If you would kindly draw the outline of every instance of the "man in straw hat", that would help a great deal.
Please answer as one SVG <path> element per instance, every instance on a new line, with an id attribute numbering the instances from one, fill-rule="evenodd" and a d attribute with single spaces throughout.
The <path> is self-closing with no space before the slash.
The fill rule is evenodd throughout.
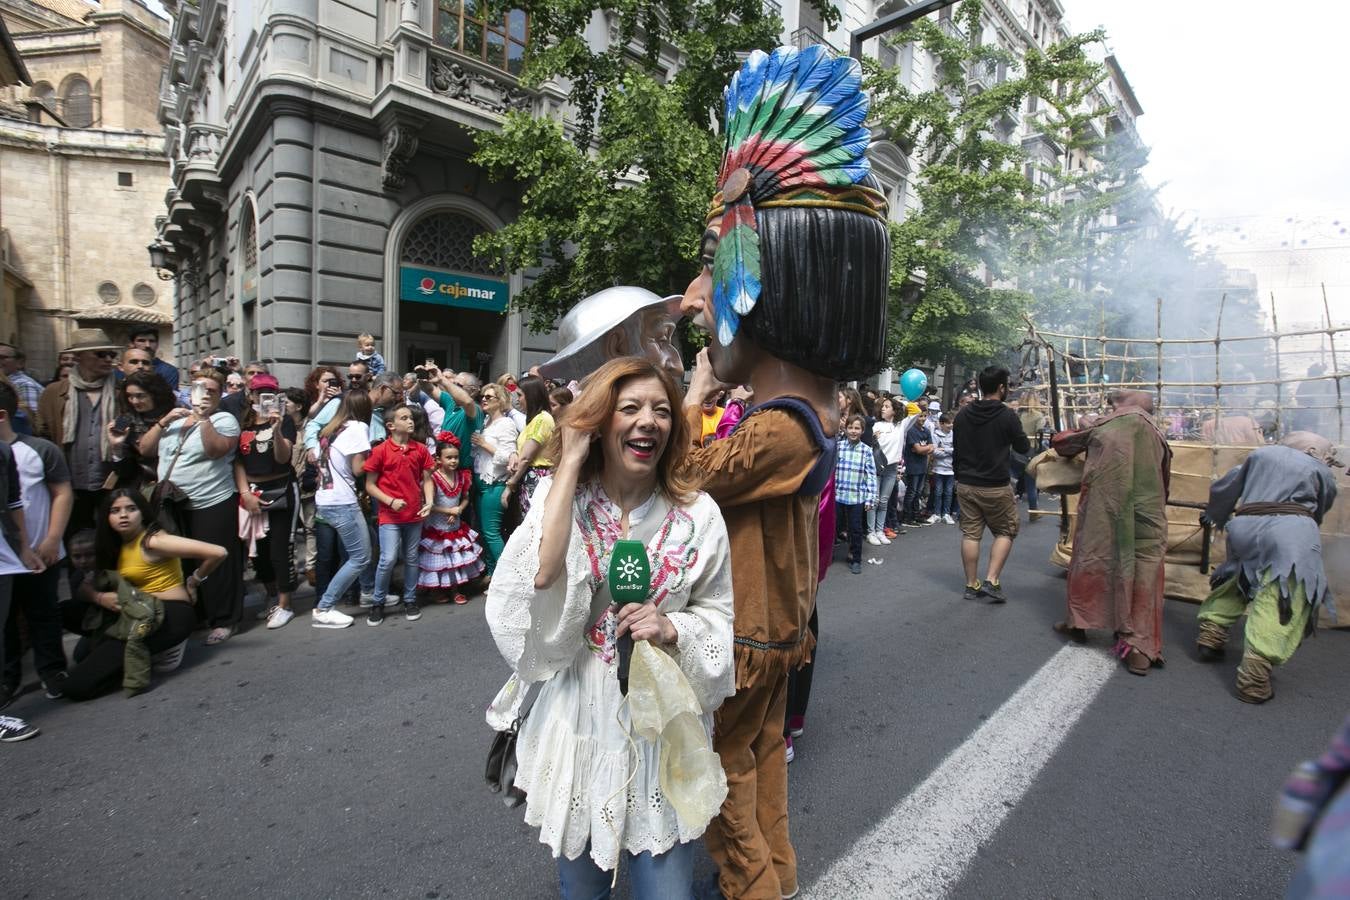
<path id="1" fill-rule="evenodd" d="M 644 288 L 628 286 L 619 286 L 606 289 L 583 299 L 564 316 L 559 326 L 559 352 L 538 368 L 541 376 L 565 382 L 580 381 L 609 360 L 624 356 L 643 356 L 667 372 L 679 385 L 683 380 L 683 363 L 674 336 L 676 322 L 679 318 L 680 295 L 663 298 Z"/>
<path id="2" fill-rule="evenodd" d="M 107 427 L 117 417 L 114 367 L 124 347 L 98 328 L 79 328 L 72 333 L 70 345 L 61 352 L 75 354 L 76 365 L 67 379 L 54 382 L 43 391 L 37 408 L 36 433 L 63 448 L 68 461 L 75 498 L 67 530 L 67 540 L 76 530 L 91 527 L 111 462 L 111 449 Z"/>
<path id="3" fill-rule="evenodd" d="M 725 439 L 691 449 L 688 464 L 705 476 L 705 490 L 719 503 L 728 529 L 733 576 L 736 692 L 716 713 L 715 746 L 727 776 L 728 796 L 707 833 L 708 850 L 719 867 L 718 888 L 730 900 L 779 900 L 798 891 L 796 859 L 788 831 L 785 723 L 788 673 L 810 660 L 815 642 L 807 624 L 813 614 L 819 564 L 818 501 L 834 469 L 834 435 L 838 428 L 835 381 L 865 377 L 883 368 L 890 248 L 885 205 L 865 155 L 870 140 L 859 64 L 817 46 L 752 53 L 726 93 L 725 151 L 701 246 L 703 268 L 684 294 L 683 311 L 713 334 L 687 390 L 685 413 L 694 436 L 700 433 L 702 401 L 726 384 L 749 384 L 756 401 Z"/>
<path id="4" fill-rule="evenodd" d="M 1202 520 L 1227 530 L 1227 558 L 1211 576 L 1212 591 L 1199 609 L 1198 651 L 1202 660 L 1211 661 L 1224 657 L 1230 627 L 1246 612 L 1245 644 L 1236 679 L 1237 697 L 1244 702 L 1260 704 L 1272 698 L 1271 669 L 1288 662 L 1306 634 L 1314 629 L 1318 604 L 1332 600 L 1322 558 L 1319 526 L 1336 499 L 1337 489 L 1331 467 L 1337 463 L 1330 441 L 1312 432 L 1292 432 L 1278 444 L 1256 448 L 1243 463 L 1212 484 Z"/>

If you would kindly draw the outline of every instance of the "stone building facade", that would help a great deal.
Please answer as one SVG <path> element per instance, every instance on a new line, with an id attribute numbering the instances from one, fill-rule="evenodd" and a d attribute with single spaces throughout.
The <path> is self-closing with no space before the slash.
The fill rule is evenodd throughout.
<path id="1" fill-rule="evenodd" d="M 315 363 L 347 363 L 354 357 L 356 334 L 371 332 L 390 365 L 405 371 L 425 358 L 486 374 L 522 370 L 552 355 L 555 337 L 532 334 L 507 306 L 530 273 L 499 273 L 472 253 L 473 236 L 512 220 L 520 193 L 514 184 L 492 184 L 469 160 L 477 130 L 499 127 L 507 110 L 528 109 L 540 115 L 561 115 L 563 94 L 555 85 L 526 93 L 516 80 L 528 27 L 523 14 L 513 10 L 494 23 L 476 17 L 476 4 L 318 0 L 276 0 L 265 6 L 204 1 L 175 8 L 171 56 L 160 91 L 160 118 L 166 127 L 173 182 L 158 237 L 177 257 L 176 349 L 189 356 L 231 349 L 242 357 L 270 360 L 285 382 L 295 383 Z M 608 32 L 597 22 L 595 40 Z"/>
<path id="2" fill-rule="evenodd" d="M 148 323 L 159 326 L 168 351 L 173 289 L 148 265 L 145 236 L 163 210 L 163 197 L 169 185 L 163 138 L 156 116 L 159 70 L 168 57 L 168 22 L 134 0 L 104 0 L 99 6 L 79 0 L 0 0 L 0 12 L 33 82 L 0 89 L 0 244 L 4 252 L 6 288 L 15 311 L 0 322 L 0 338 L 25 348 L 31 372 L 45 379 L 55 370 L 56 357 L 74 327 L 99 326 L 123 337 L 129 327 Z"/>

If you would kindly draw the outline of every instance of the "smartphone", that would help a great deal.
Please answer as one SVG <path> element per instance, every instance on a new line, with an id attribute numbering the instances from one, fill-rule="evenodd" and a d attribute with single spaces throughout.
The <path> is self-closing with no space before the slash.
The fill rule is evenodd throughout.
<path id="1" fill-rule="evenodd" d="M 116 417 L 113 426 L 113 431 L 119 434 L 127 433 L 132 423 L 132 416 L 125 414 Z"/>
<path id="2" fill-rule="evenodd" d="M 208 391 L 205 385 L 201 381 L 193 383 L 190 394 L 190 400 L 193 407 L 198 408 L 206 402 L 208 395 Z"/>
<path id="3" fill-rule="evenodd" d="M 424 366 L 428 368 L 435 368 L 436 364 L 433 358 L 426 358 L 424 361 Z"/>
<path id="4" fill-rule="evenodd" d="M 260 415 L 264 420 L 269 418 L 274 413 L 280 410 L 277 394 L 268 392 L 259 394 L 259 411 Z"/>

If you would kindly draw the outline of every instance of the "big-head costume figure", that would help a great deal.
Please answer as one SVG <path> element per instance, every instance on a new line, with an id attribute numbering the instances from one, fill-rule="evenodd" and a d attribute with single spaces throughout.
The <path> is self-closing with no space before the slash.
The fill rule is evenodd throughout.
<path id="1" fill-rule="evenodd" d="M 683 383 L 683 364 L 675 337 L 675 324 L 679 317 L 680 296 L 663 298 L 644 288 L 629 286 L 618 286 L 603 290 L 582 300 L 565 315 L 559 325 L 559 352 L 538 368 L 542 376 L 563 381 L 581 381 L 609 360 L 625 356 L 642 356 L 669 373 L 677 384 Z"/>
<path id="2" fill-rule="evenodd" d="M 702 245 L 703 270 L 685 292 L 683 310 L 710 331 L 709 366 L 698 367 L 686 398 L 686 415 L 697 424 L 702 399 L 720 383 L 750 384 L 756 401 L 728 438 L 692 450 L 690 463 L 705 472 L 705 488 L 720 504 L 731 540 L 737 693 L 717 713 L 715 745 L 727 775 L 729 793 L 721 814 L 709 827 L 706 844 L 719 867 L 719 887 L 729 900 L 778 900 L 797 891 L 796 859 L 788 835 L 784 725 L 787 673 L 810 658 L 814 643 L 807 626 L 815 601 L 819 548 L 817 536 L 818 498 L 833 469 L 836 380 L 863 377 L 882 368 L 890 249 L 884 196 L 874 188 L 868 161 L 867 97 L 861 91 L 859 65 L 816 46 L 752 53 L 725 92 L 725 151 Z"/>

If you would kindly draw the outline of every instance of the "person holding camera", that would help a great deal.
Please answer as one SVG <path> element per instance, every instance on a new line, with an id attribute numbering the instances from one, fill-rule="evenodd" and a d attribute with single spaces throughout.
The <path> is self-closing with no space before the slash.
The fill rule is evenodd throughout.
<path id="1" fill-rule="evenodd" d="M 157 481 L 158 460 L 156 456 L 143 456 L 139 450 L 140 440 L 160 419 L 176 406 L 174 394 L 165 381 L 155 372 L 146 371 L 129 374 L 118 383 L 119 416 L 107 426 L 117 486 L 139 488 Z"/>
<path id="2" fill-rule="evenodd" d="M 140 441 L 139 450 L 144 455 L 159 453 L 159 482 L 172 481 L 173 492 L 184 499 L 178 504 L 182 531 L 196 540 L 226 548 L 228 556 L 200 591 L 202 611 L 211 629 L 205 644 L 214 645 L 229 639 L 237 629 L 242 617 L 243 585 L 243 550 L 238 534 L 238 498 L 233 469 L 241 428 L 234 416 L 219 409 L 225 378 L 216 370 L 207 369 L 192 385 L 192 409 L 175 408 L 158 420 Z"/>
<path id="3" fill-rule="evenodd" d="M 254 568 L 268 595 L 269 605 L 264 615 L 269 630 L 283 627 L 295 616 L 291 608 L 291 595 L 297 586 L 293 553 L 293 537 L 300 504 L 298 487 L 292 462 L 292 449 L 297 436 L 295 421 L 284 413 L 285 398 L 275 377 L 266 373 L 253 375 L 248 392 L 249 403 L 244 407 L 238 451 L 234 463 L 234 478 L 242 506 L 250 513 L 263 512 L 267 520 L 267 535 L 258 540 Z"/>

